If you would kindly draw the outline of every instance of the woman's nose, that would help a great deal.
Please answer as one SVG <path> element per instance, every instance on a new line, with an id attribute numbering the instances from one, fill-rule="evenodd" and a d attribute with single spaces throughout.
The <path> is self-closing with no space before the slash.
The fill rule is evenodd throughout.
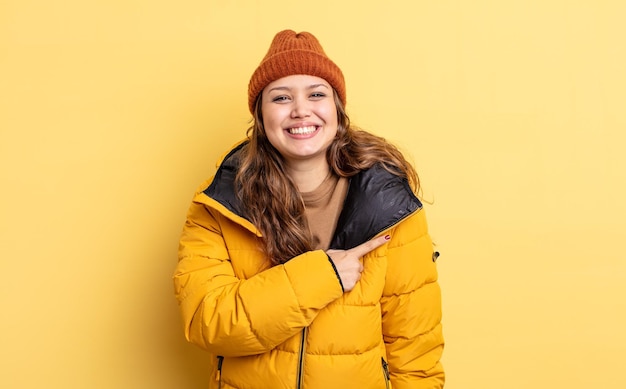
<path id="1" fill-rule="evenodd" d="M 299 98 L 294 100 L 292 108 L 291 117 L 294 118 L 299 118 L 306 117 L 310 116 L 310 111 L 309 102 L 305 99 L 299 99 Z"/>

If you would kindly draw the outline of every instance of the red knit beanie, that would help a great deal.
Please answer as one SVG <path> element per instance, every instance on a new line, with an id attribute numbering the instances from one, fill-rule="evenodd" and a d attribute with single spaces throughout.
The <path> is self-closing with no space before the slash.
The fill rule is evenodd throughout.
<path id="1" fill-rule="evenodd" d="M 251 77 L 248 88 L 248 100 L 250 112 L 254 113 L 255 102 L 259 94 L 268 84 L 285 76 L 301 74 L 319 77 L 324 79 L 334 88 L 343 104 L 346 105 L 346 94 L 344 77 L 338 66 L 328 58 L 318 40 L 311 34 L 307 32 L 296 33 L 291 30 L 285 30 L 276 34 L 266 55 Z"/>

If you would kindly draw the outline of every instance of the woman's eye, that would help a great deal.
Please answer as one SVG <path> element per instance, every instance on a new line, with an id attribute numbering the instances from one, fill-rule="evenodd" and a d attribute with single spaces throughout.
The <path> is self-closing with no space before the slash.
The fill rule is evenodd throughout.
<path id="1" fill-rule="evenodd" d="M 326 96 L 323 92 L 315 92 L 311 94 L 311 97 L 316 98 L 322 98 Z"/>
<path id="2" fill-rule="evenodd" d="M 280 95 L 282 96 L 277 96 L 272 99 L 273 102 L 281 102 L 289 100 L 287 96 L 284 96 Z"/>

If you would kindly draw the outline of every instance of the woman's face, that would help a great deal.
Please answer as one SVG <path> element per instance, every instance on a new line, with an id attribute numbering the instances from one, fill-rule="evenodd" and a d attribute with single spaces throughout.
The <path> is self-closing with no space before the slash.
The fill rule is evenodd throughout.
<path id="1" fill-rule="evenodd" d="M 322 78 L 306 75 L 292 75 L 277 80 L 269 84 L 262 92 L 261 109 L 266 135 L 269 141 L 285 159 L 288 164 L 304 162 L 322 163 L 326 164 L 326 151 L 333 141 L 338 131 L 337 111 L 334 100 L 332 87 Z"/>

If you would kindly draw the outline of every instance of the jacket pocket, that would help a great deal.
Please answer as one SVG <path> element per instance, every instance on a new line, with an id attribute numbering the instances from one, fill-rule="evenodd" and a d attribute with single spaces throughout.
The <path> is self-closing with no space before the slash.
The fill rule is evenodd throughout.
<path id="1" fill-rule="evenodd" d="M 381 357 L 382 367 L 384 377 L 386 388 L 386 389 L 390 389 L 390 375 L 387 362 L 385 361 L 384 357 Z"/>
<path id="2" fill-rule="evenodd" d="M 218 356 L 217 359 L 217 366 L 216 379 L 218 382 L 218 389 L 221 389 L 222 387 L 222 366 L 224 358 L 223 356 Z"/>

